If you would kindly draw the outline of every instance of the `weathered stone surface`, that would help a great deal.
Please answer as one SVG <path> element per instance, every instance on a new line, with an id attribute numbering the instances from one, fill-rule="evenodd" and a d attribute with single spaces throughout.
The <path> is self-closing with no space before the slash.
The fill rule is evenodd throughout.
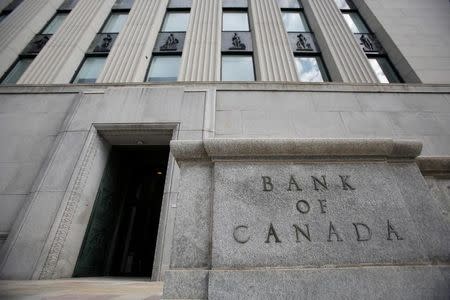
<path id="1" fill-rule="evenodd" d="M 181 164 L 180 169 L 181 180 L 180 185 L 180 191 L 178 196 L 176 214 L 174 234 L 171 258 L 171 268 L 195 268 L 208 267 L 210 263 L 211 208 L 211 200 L 212 196 L 211 189 L 211 166 L 207 163 L 199 164 L 187 162 Z"/>
<path id="2" fill-rule="evenodd" d="M 448 261 L 449 249 L 449 227 L 437 210 L 426 185 L 413 163 L 395 164 L 384 162 L 311 163 L 291 162 L 216 162 L 214 170 L 214 185 L 212 264 L 213 268 L 305 266 L 341 265 L 428 262 L 432 259 Z"/>
<path id="3" fill-rule="evenodd" d="M 166 272 L 165 277 L 164 292 L 163 290 L 164 299 L 208 299 L 208 270 L 171 270 Z"/>
<path id="4" fill-rule="evenodd" d="M 446 267 L 416 266 L 386 266 L 382 267 L 335 268 L 279 270 L 275 269 L 239 271 L 211 271 L 209 277 L 209 299 L 447 299 L 450 292 L 449 281 L 450 269 Z"/>

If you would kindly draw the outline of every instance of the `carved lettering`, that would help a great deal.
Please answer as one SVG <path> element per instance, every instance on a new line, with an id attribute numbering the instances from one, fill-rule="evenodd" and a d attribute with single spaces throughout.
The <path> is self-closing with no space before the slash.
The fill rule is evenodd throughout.
<path id="1" fill-rule="evenodd" d="M 291 175 L 290 178 L 289 182 L 289 186 L 287 190 L 290 191 L 292 191 L 291 186 L 294 185 L 297 191 L 302 191 L 302 190 L 297 183 L 294 178 L 295 177 Z"/>
<path id="2" fill-rule="evenodd" d="M 362 223 L 353 223 L 357 236 L 357 241 L 368 241 L 370 240 L 372 235 L 371 230 L 366 224 Z M 364 228 L 365 232 L 365 233 L 363 236 L 361 233 L 360 228 Z"/>
<path id="3" fill-rule="evenodd" d="M 304 214 L 308 213 L 310 210 L 310 206 L 308 202 L 304 200 L 299 200 L 296 205 L 297 210 L 301 213 Z"/>
<path id="4" fill-rule="evenodd" d="M 387 228 L 388 232 L 387 236 L 387 240 L 392 240 L 392 239 L 391 235 L 394 234 L 396 236 L 397 240 L 403 240 L 403 239 L 393 227 L 389 220 L 387 220 Z"/>
<path id="5" fill-rule="evenodd" d="M 311 177 L 313 181 L 314 187 L 314 189 L 317 191 L 319 191 L 318 185 L 316 184 L 319 184 L 323 189 L 328 190 L 327 184 L 326 181 L 325 175 L 321 175 L 322 181 L 317 178 L 318 177 L 312 176 Z"/>
<path id="6" fill-rule="evenodd" d="M 233 232 L 233 236 L 236 242 L 243 244 L 247 243 L 250 239 L 250 236 L 244 237 L 243 238 L 241 234 L 238 233 L 241 232 L 246 231 L 248 228 L 249 227 L 244 225 L 240 225 L 236 227 L 235 228 Z"/>
<path id="7" fill-rule="evenodd" d="M 263 191 L 271 191 L 273 190 L 273 186 L 271 178 L 268 176 L 262 176 L 263 184 Z"/>
<path id="8" fill-rule="evenodd" d="M 327 208 L 326 202 L 327 201 L 323 199 L 321 200 L 319 199 L 318 201 L 320 205 L 322 215 L 323 214 L 325 214 L 326 213 L 325 208 Z"/>
<path id="9" fill-rule="evenodd" d="M 300 228 L 300 227 L 295 224 L 293 224 L 294 230 L 295 228 L 296 237 L 296 241 L 297 243 L 300 242 L 299 237 L 299 233 L 305 237 L 308 241 L 311 241 L 310 233 L 309 228 L 309 224 L 305 224 L 306 230 L 306 232 Z"/>
<path id="10" fill-rule="evenodd" d="M 341 179 L 342 185 L 343 190 L 355 190 L 355 188 L 351 186 L 348 182 L 350 176 L 348 175 L 339 175 L 340 179 Z"/>
<path id="11" fill-rule="evenodd" d="M 336 237 L 336 241 L 340 241 L 339 242 L 343 241 L 334 227 L 334 226 L 330 220 L 329 231 L 328 240 L 326 241 L 331 242 L 332 242 L 332 235 L 335 235 Z"/>
<path id="12" fill-rule="evenodd" d="M 273 226 L 271 222 L 270 225 L 265 243 L 270 243 L 270 237 L 273 236 L 275 240 L 276 243 L 281 243 L 281 240 L 279 239 Z"/>

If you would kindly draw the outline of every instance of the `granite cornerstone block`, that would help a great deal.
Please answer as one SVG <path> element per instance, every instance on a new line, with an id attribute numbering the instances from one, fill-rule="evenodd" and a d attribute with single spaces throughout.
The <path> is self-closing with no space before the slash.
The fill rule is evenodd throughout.
<path id="1" fill-rule="evenodd" d="M 450 225 L 440 210 L 436 199 L 432 197 L 414 159 L 421 151 L 421 144 L 410 141 L 376 140 L 290 140 L 272 139 L 248 140 L 244 139 L 230 140 L 213 139 L 196 142 L 173 141 L 170 148 L 180 166 L 182 176 L 190 174 L 190 178 L 182 178 L 182 182 L 195 182 L 195 184 L 185 184 L 179 195 L 178 202 L 181 207 L 190 203 L 197 212 L 193 214 L 191 209 L 178 210 L 174 237 L 183 236 L 184 244 L 203 248 L 187 252 L 174 246 L 170 275 L 166 279 L 165 298 L 188 298 L 194 295 L 216 299 L 270 299 L 276 296 L 280 298 L 321 298 L 333 295 L 339 298 L 377 298 L 388 295 L 393 299 L 412 298 L 445 298 L 450 292 L 448 285 L 448 265 L 450 254 Z M 426 290 L 414 283 L 420 277 L 427 277 Z M 202 196 L 193 202 L 192 196 L 203 190 Z M 202 252 L 211 256 L 182 256 Z M 383 287 L 383 293 L 369 292 Z M 357 292 L 363 288 L 368 292 Z"/>

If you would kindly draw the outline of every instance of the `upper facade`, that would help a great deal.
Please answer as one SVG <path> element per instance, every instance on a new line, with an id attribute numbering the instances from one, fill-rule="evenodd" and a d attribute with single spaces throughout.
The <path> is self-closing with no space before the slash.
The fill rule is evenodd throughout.
<path id="1" fill-rule="evenodd" d="M 131 82 L 191 81 L 200 82 L 231 81 L 311 82 L 378 83 L 450 83 L 449 20 L 450 6 L 447 0 L 424 1 L 420 0 L 159 0 L 5 0 L 0 2 L 0 78 L 2 84 L 124 83 Z"/>

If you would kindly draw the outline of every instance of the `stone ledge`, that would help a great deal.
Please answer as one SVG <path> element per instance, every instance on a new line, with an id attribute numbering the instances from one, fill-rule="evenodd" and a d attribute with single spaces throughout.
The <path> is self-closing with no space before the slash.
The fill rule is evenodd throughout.
<path id="1" fill-rule="evenodd" d="M 420 154 L 422 147 L 422 143 L 417 141 L 407 140 L 379 139 L 206 139 L 203 141 L 187 141 L 179 140 L 171 141 L 170 145 L 172 153 L 177 160 L 189 160 L 215 158 L 233 158 L 284 157 L 293 158 L 291 157 L 340 158 L 380 158 L 411 159 L 415 158 Z"/>
<path id="2" fill-rule="evenodd" d="M 424 176 L 446 176 L 444 177 L 450 176 L 450 155 L 445 157 L 419 157 L 415 159 L 418 165 L 420 170 Z"/>

